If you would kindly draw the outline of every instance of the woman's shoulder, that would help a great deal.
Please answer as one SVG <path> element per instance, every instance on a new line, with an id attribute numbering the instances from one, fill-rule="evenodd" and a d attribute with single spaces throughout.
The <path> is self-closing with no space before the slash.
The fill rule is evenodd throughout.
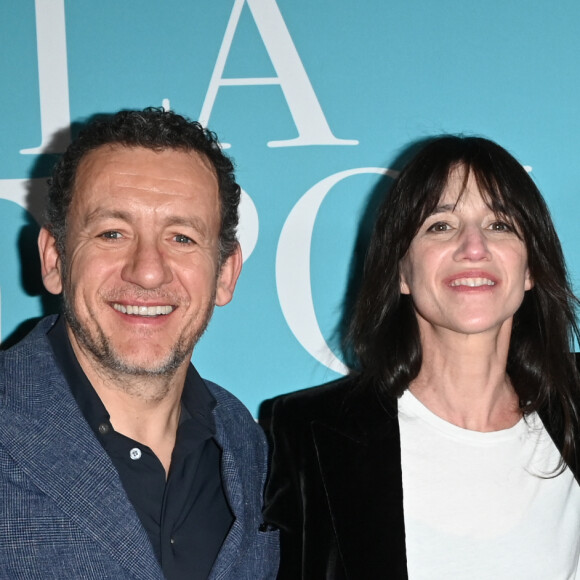
<path id="1" fill-rule="evenodd" d="M 279 396 L 262 404 L 260 415 L 260 422 L 268 431 L 272 423 L 279 427 L 292 425 L 293 429 L 300 430 L 300 425 L 305 426 L 317 422 L 339 427 L 356 423 L 360 420 L 364 423 L 373 422 L 374 415 L 378 415 L 377 420 L 384 421 L 389 415 L 396 416 L 396 401 L 391 401 L 387 398 L 382 398 L 373 390 L 363 383 L 357 375 L 351 375 L 341 379 L 321 385 L 300 390 Z"/>
<path id="2" fill-rule="evenodd" d="M 345 405 L 347 400 L 351 397 L 357 388 L 357 381 L 349 376 L 326 384 L 307 388 L 281 395 L 264 403 L 263 406 L 270 406 L 272 414 L 299 420 L 305 420 L 310 421 L 317 418 L 321 419 L 333 416 Z"/>

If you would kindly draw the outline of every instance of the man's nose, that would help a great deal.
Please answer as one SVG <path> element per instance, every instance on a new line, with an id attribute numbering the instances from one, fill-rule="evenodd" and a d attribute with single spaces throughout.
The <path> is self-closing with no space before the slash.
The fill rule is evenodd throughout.
<path id="1" fill-rule="evenodd" d="M 128 256 L 122 271 L 122 279 L 145 289 L 155 289 L 171 282 L 173 277 L 172 272 L 156 240 L 138 239 Z"/>

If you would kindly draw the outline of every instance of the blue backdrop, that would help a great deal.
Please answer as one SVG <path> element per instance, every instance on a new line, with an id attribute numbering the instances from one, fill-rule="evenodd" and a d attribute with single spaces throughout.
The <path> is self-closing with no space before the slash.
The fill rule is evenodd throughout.
<path id="1" fill-rule="evenodd" d="M 413 141 L 442 132 L 460 132 L 491 137 L 512 152 L 529 170 L 550 205 L 577 291 L 580 272 L 579 190 L 580 108 L 580 4 L 575 0 L 462 0 L 364 0 L 98 0 L 0 0 L 0 62 L 2 126 L 0 133 L 0 336 L 8 344 L 23 330 L 23 323 L 55 307 L 41 292 L 35 246 L 46 178 L 54 159 L 70 140 L 69 125 L 93 114 L 127 107 L 164 106 L 201 121 L 217 132 L 236 162 L 239 181 L 244 189 L 241 235 L 245 264 L 233 303 L 219 310 L 193 356 L 202 374 L 233 390 L 255 414 L 260 401 L 280 393 L 328 381 L 345 372 L 339 346 L 345 300 L 364 245 L 364 227 L 378 193 L 386 188 L 399 166 L 400 155 Z"/>

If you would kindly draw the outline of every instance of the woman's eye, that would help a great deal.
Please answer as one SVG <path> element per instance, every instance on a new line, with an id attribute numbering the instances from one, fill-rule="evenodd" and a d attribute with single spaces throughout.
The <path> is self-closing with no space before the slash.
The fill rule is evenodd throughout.
<path id="1" fill-rule="evenodd" d="M 444 232 L 449 230 L 450 228 L 449 224 L 444 222 L 437 222 L 428 227 L 427 231 L 434 232 Z"/>
<path id="2" fill-rule="evenodd" d="M 178 243 L 183 244 L 189 244 L 193 243 L 193 240 L 187 236 L 180 234 L 178 234 L 174 236 L 174 240 Z"/>
<path id="3" fill-rule="evenodd" d="M 513 230 L 512 226 L 507 223 L 502 221 L 498 221 L 491 224 L 490 227 L 491 230 L 499 232 L 512 232 Z"/>

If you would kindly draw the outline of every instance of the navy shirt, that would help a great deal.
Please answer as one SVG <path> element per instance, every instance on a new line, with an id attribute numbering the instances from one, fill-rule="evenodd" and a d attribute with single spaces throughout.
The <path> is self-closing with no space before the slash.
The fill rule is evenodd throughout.
<path id="1" fill-rule="evenodd" d="M 86 420 L 116 467 L 125 490 L 147 533 L 165 576 L 168 580 L 187 579 L 206 580 L 234 519 L 223 490 L 220 467 L 221 451 L 215 439 L 215 426 L 212 413 L 215 400 L 192 365 L 189 366 L 181 402 L 181 414 L 169 472 L 167 476 L 161 463 L 150 448 L 115 431 L 109 420 L 110 416 L 77 360 L 69 340 L 63 316 L 47 334 L 56 359 Z"/>

